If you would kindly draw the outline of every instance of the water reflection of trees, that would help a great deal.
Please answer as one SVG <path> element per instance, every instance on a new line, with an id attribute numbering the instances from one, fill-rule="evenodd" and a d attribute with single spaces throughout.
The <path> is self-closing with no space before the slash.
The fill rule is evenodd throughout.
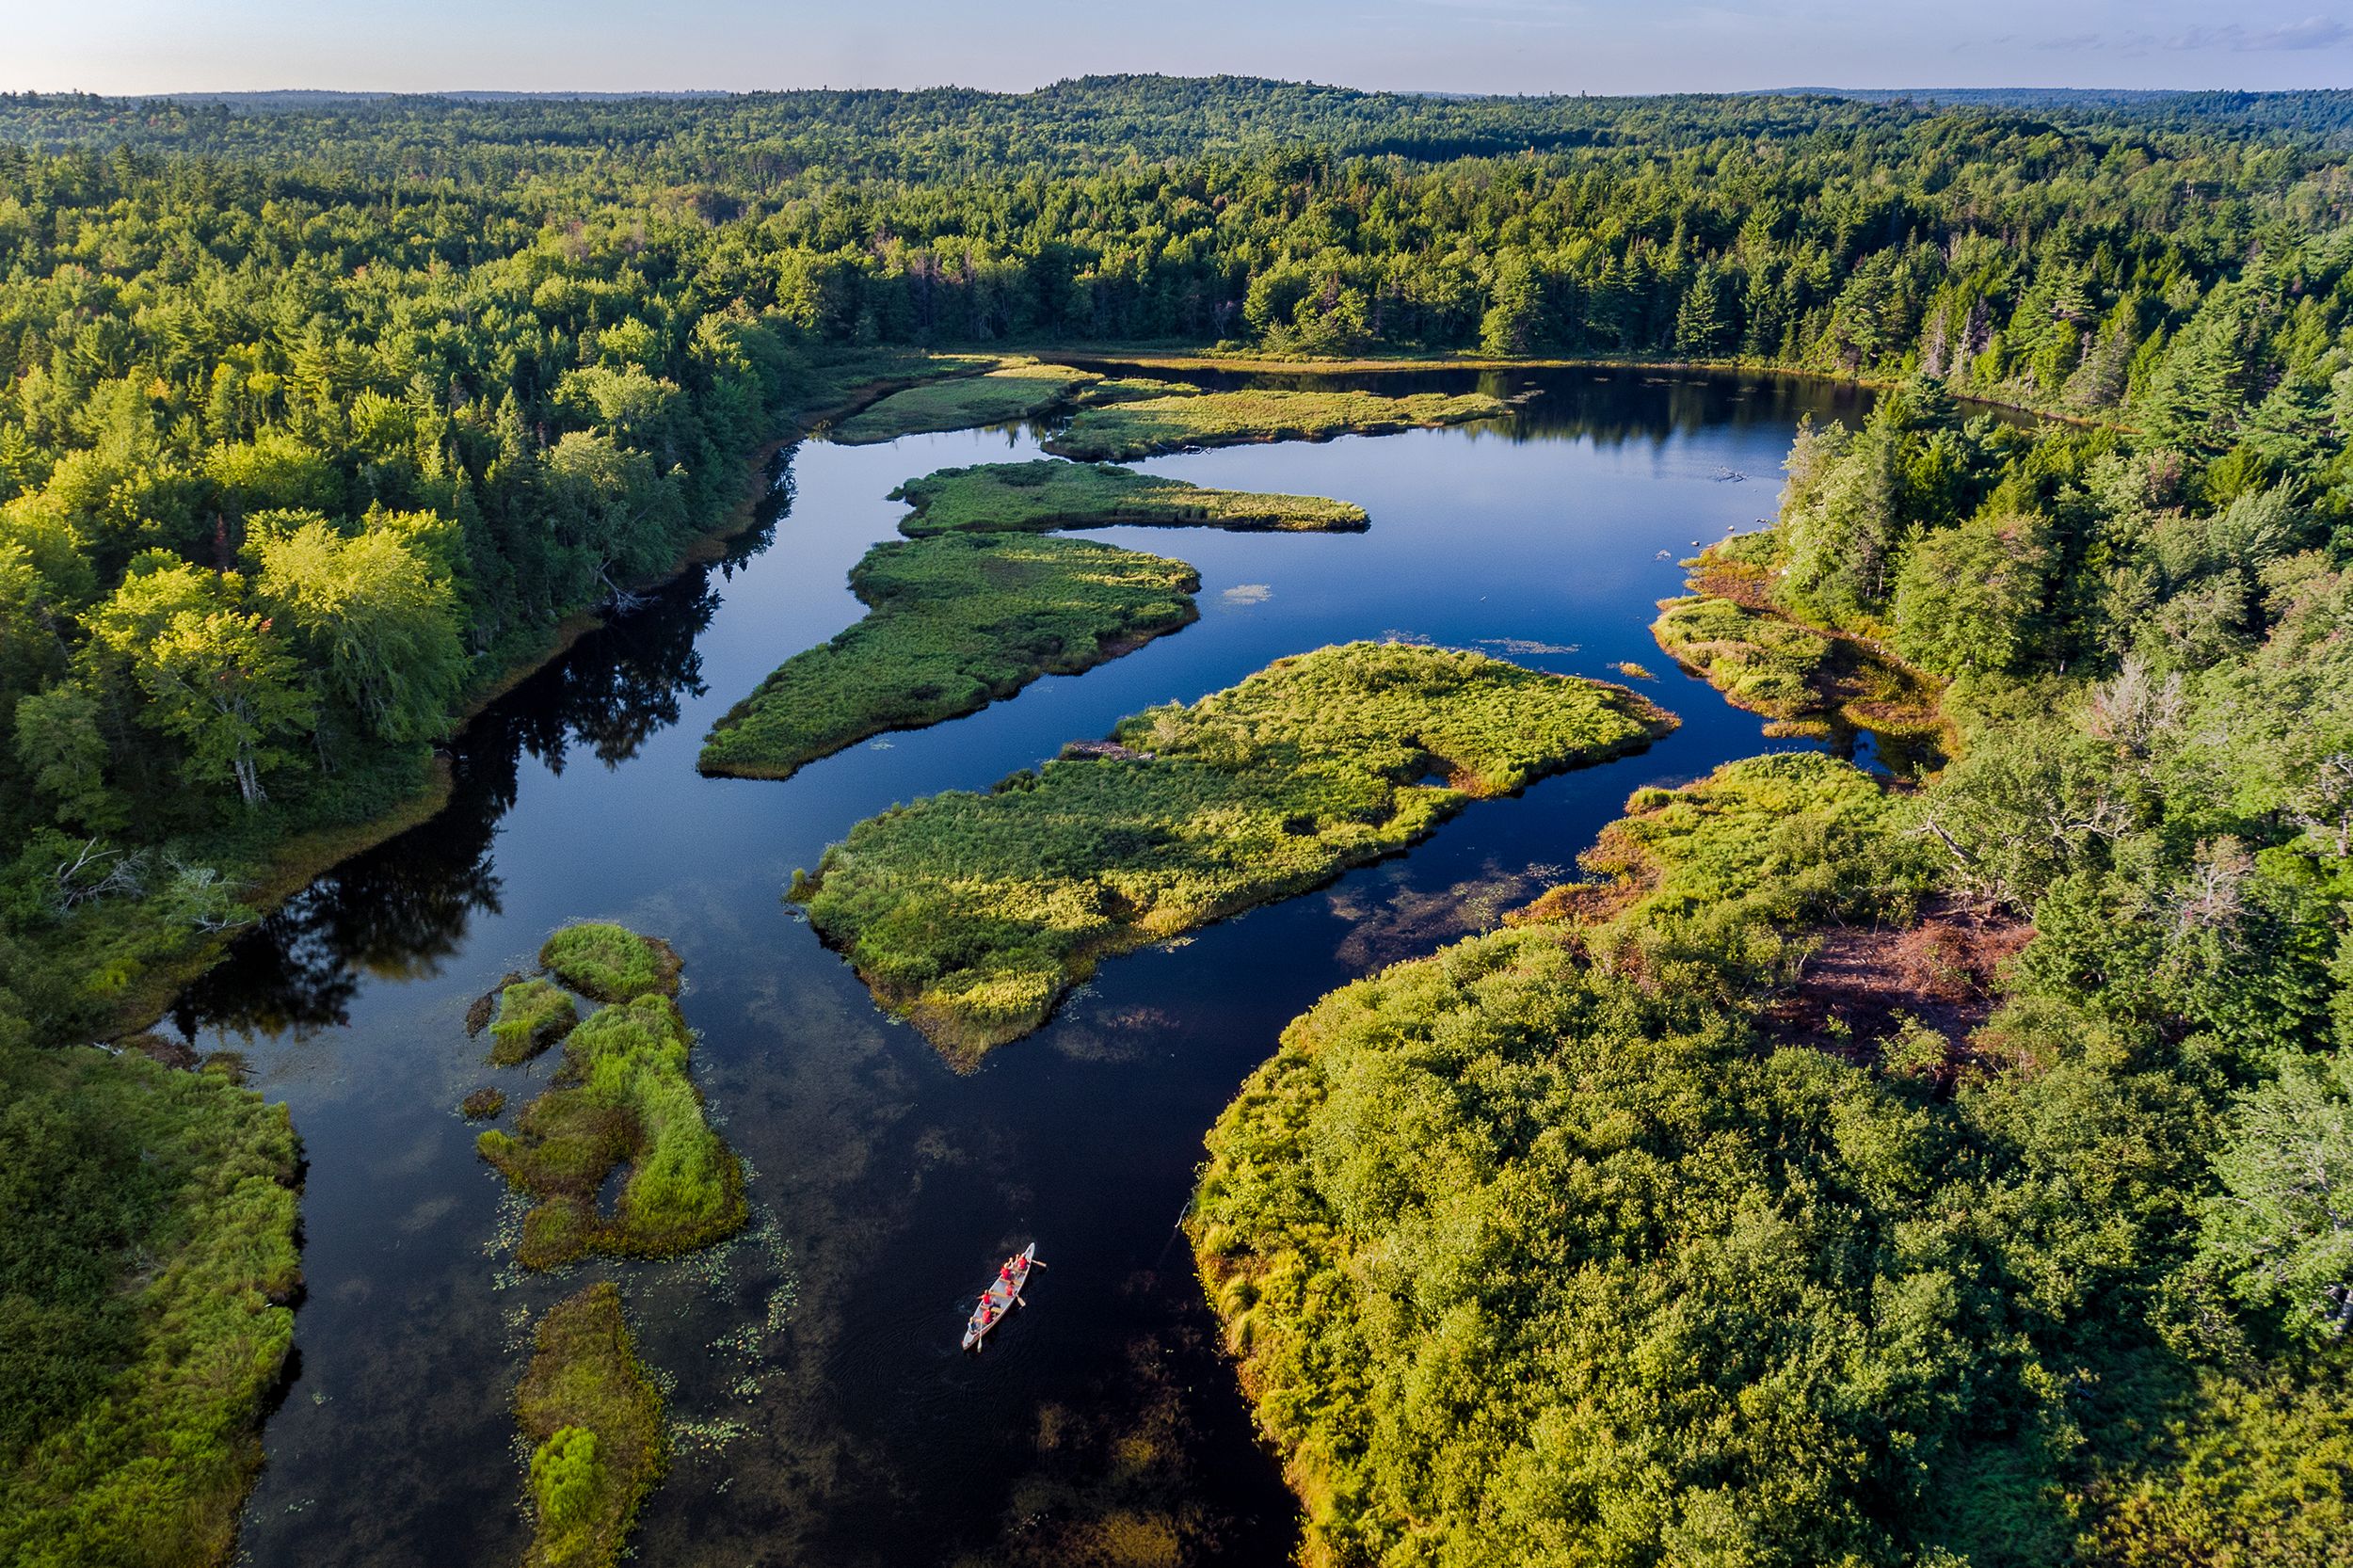
<path id="1" fill-rule="evenodd" d="M 518 798 L 524 756 L 558 774 L 579 747 L 611 769 L 631 759 L 654 735 L 679 721 L 683 701 L 705 692 L 696 641 L 720 602 L 706 568 L 697 568 L 587 637 L 477 717 L 448 748 L 454 791 L 447 806 L 430 821 L 334 868 L 243 935 L 221 963 L 187 988 L 173 1011 L 174 1023 L 190 1034 L 211 1026 L 242 1034 L 310 1033 L 344 1024 L 362 975 L 397 978 L 430 974 L 457 951 L 475 911 L 498 912 L 502 891 L 492 851 L 498 824 Z M 723 565 L 731 568 L 771 537 L 772 521 L 741 539 Z"/>

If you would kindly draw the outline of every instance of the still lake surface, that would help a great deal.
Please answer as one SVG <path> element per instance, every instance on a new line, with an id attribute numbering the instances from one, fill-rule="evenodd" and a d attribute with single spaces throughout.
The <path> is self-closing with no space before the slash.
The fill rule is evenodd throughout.
<path id="1" fill-rule="evenodd" d="M 1291 1018 L 1335 985 L 1481 928 L 1565 873 L 1630 792 L 1783 744 L 1661 657 L 1645 629 L 1692 546 L 1769 516 L 1799 417 L 1860 419 L 1867 392 L 1775 377 L 1580 370 L 1368 378 L 1364 386 L 1529 393 L 1513 418 L 1479 427 L 1176 455 L 1140 466 L 1205 484 L 1341 496 L 1369 508 L 1369 533 L 1328 536 L 1118 528 L 1092 536 L 1197 565 L 1202 621 L 1079 678 L 1049 678 L 976 715 L 856 747 L 780 782 L 701 779 L 694 760 L 707 727 L 778 663 L 858 618 L 845 573 L 873 542 L 896 536 L 895 484 L 942 466 L 1035 456 L 1034 431 L 960 432 L 854 449 L 809 440 L 786 454 L 764 523 L 527 681 L 451 743 L 456 796 L 439 818 L 332 872 L 248 936 L 175 1015 L 200 1048 L 245 1050 L 261 1091 L 289 1104 L 309 1157 L 297 1374 L 264 1432 L 269 1462 L 245 1518 L 239 1560 L 264 1567 L 514 1563 L 528 1540 L 510 1405 L 536 1312 L 596 1276 L 618 1279 L 678 1426 L 670 1475 L 641 1515 L 635 1557 L 647 1564 L 929 1564 L 973 1557 L 1287 1563 L 1295 1508 L 1252 1430 L 1176 1225 L 1206 1129 Z M 1112 961 L 1047 1027 L 957 1076 L 909 1028 L 890 1022 L 779 896 L 791 874 L 873 810 L 945 788 L 982 788 L 1141 708 L 1228 686 L 1276 657 L 1337 641 L 1389 635 L 1480 648 L 1542 668 L 1614 679 L 1621 659 L 1659 672 L 1643 689 L 1684 721 L 1650 750 L 1472 807 L 1416 851 L 1169 947 Z M 683 955 L 696 1080 L 751 1171 L 752 1227 L 707 1255 L 525 1276 L 510 1261 L 519 1211 L 454 1109 L 468 1090 L 496 1082 L 520 1105 L 555 1064 L 492 1070 L 463 1027 L 467 1006 L 566 920 L 606 917 L 669 938 Z M 984 1355 L 956 1352 L 963 1315 L 1002 1255 L 1033 1238 L 1048 1268 Z"/>

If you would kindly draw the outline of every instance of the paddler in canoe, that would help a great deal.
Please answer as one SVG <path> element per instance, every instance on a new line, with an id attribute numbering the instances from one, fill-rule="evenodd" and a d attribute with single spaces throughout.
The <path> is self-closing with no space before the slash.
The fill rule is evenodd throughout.
<path id="1" fill-rule="evenodd" d="M 1016 1304 L 1024 1304 L 1020 1294 L 1031 1269 L 1046 1267 L 1034 1258 L 1034 1242 L 1001 1264 L 998 1276 L 982 1296 L 968 1323 L 962 1343 L 967 1352 L 980 1348 L 986 1336 Z"/>

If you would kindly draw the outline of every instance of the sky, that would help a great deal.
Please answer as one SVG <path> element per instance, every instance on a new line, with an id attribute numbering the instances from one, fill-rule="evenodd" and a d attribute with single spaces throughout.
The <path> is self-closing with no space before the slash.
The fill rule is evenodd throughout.
<path id="1" fill-rule="evenodd" d="M 2353 4 L 2317 0 L 672 0 L 660 6 L 612 0 L 0 0 L 0 88 L 136 93 L 268 88 L 620 90 L 961 85 L 1012 90 L 1092 72 L 1243 73 L 1413 91 L 1616 93 L 1777 88 L 2018 86 L 2249 88 L 2353 86 Z"/>

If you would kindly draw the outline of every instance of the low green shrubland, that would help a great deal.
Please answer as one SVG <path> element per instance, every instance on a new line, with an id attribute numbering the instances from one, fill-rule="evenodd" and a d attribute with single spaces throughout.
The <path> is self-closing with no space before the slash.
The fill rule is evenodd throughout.
<path id="1" fill-rule="evenodd" d="M 526 1268 L 550 1268 L 589 1253 L 664 1256 L 706 1245 L 739 1228 L 746 1212 L 741 1162 L 704 1118 L 701 1097 L 685 1070 L 693 1037 L 672 1000 L 654 992 L 596 1011 L 573 1029 L 565 1041 L 563 1064 L 552 1086 L 523 1108 L 513 1134 L 490 1128 L 476 1141 L 481 1154 L 520 1190 L 540 1200 L 526 1213 L 518 1257 Z M 626 1163 L 630 1167 L 610 1217 L 597 1211 L 597 1193 L 608 1176 Z"/>
<path id="2" fill-rule="evenodd" d="M 488 1059 L 494 1065 L 515 1065 L 533 1059 L 562 1039 L 576 1025 L 579 1016 L 570 996 L 545 979 L 534 978 L 512 983 L 500 991 L 497 1016 L 488 1029 L 492 1042 Z"/>
<path id="3" fill-rule="evenodd" d="M 0 1043 L 0 1560 L 24 1568 L 219 1563 L 231 1555 L 238 1502 L 263 1461 L 258 1425 L 290 1352 L 297 1272 L 296 1142 L 285 1112 L 217 1075 L 170 1070 L 132 1054 L 111 1057 L 86 1047 L 39 1050 Z"/>
<path id="4" fill-rule="evenodd" d="M 1343 434 L 1381 434 L 1499 417 L 1509 412 L 1509 404 L 1483 394 L 1420 393 L 1393 397 L 1371 392 L 1253 389 L 1138 400 L 1081 409 L 1064 429 L 1044 443 L 1047 451 L 1071 457 L 1096 460 L 1125 460 L 1182 448 L 1290 440 L 1321 440 Z"/>
<path id="5" fill-rule="evenodd" d="M 1864 636 L 1811 624 L 1769 600 L 1769 573 L 1753 560 L 1753 541 L 1770 537 L 1760 534 L 1710 551 L 1694 563 L 1693 595 L 1660 601 L 1661 614 L 1650 629 L 1661 648 L 1681 666 L 1704 677 L 1735 705 L 1774 719 L 1774 733 L 1826 735 L 1841 726 L 1900 740 L 1951 740 L 1940 705 L 1941 684 Z"/>
<path id="6" fill-rule="evenodd" d="M 584 921 L 558 930 L 541 947 L 540 963 L 563 984 L 601 1003 L 627 1002 L 651 995 L 675 996 L 682 965 L 666 941 L 644 936 L 613 922 Z"/>
<path id="7" fill-rule="evenodd" d="M 1087 540 L 1003 537 L 982 534 L 879 544 L 853 570 L 850 583 L 871 614 L 825 645 L 804 651 L 780 666 L 712 727 L 697 763 L 705 774 L 779 778 L 876 732 L 939 722 L 1010 696 L 1044 674 L 1081 671 L 1197 619 L 1194 569 L 1179 562 Z"/>
<path id="8" fill-rule="evenodd" d="M 1110 465 L 1040 459 L 1023 463 L 990 464 L 941 470 L 901 486 L 890 498 L 904 500 L 915 509 L 900 523 L 902 533 L 917 537 L 952 532 L 1036 532 L 1121 524 L 1209 526 L 1238 530 L 1354 530 L 1368 525 L 1363 507 L 1326 498 L 1216 489 Z"/>
<path id="9" fill-rule="evenodd" d="M 637 1356 L 616 1286 L 600 1281 L 548 1309 L 536 1329 L 533 1356 L 516 1395 L 518 1428 L 533 1448 L 528 1474 L 535 1532 L 525 1562 L 532 1568 L 607 1568 L 619 1561 L 639 1505 L 657 1484 L 666 1465 L 667 1443 L 660 1388 Z"/>
<path id="10" fill-rule="evenodd" d="M 1093 374 L 1055 364 L 1016 361 L 979 375 L 931 382 L 891 394 L 829 429 L 829 439 L 844 444 L 864 444 L 890 440 L 905 435 L 963 429 L 1032 417 L 1064 403 L 1101 379 Z"/>
<path id="11" fill-rule="evenodd" d="M 884 1004 L 908 1016 L 942 1049 L 965 1059 L 1033 1030 L 1097 961 L 1302 890 L 1417 840 L 1474 798 L 1516 791 L 1539 776 L 1639 746 L 1673 727 L 1673 719 L 1625 689 L 1528 670 L 1480 655 L 1430 648 L 1357 643 L 1282 660 L 1228 691 L 1128 718 L 1112 734 L 1122 754 L 1061 760 L 1007 779 L 988 795 L 952 791 L 862 822 L 792 889 L 826 942 L 844 952 Z"/>

